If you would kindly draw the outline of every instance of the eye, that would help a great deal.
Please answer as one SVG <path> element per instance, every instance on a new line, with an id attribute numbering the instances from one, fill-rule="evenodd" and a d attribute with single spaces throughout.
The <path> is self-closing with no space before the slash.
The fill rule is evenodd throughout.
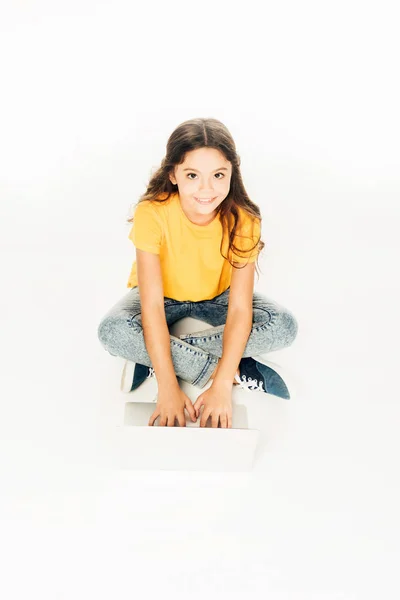
<path id="1" fill-rule="evenodd" d="M 224 176 L 225 175 L 221 172 L 214 174 L 217 175 L 222 175 L 222 179 Z M 195 173 L 188 173 L 187 176 L 190 177 L 188 176 L 193 175 L 197 176 L 196 175 Z M 191 177 L 190 179 L 192 179 Z M 219 177 L 218 179 L 220 179 Z"/>

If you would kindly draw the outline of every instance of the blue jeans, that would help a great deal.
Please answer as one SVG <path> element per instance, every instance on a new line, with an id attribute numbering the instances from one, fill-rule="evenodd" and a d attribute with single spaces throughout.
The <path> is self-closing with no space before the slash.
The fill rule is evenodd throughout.
<path id="1" fill-rule="evenodd" d="M 195 302 L 191 301 L 180 301 L 164 296 L 165 315 L 168 327 L 184 317 L 190 317 L 207 323 L 213 327 L 194 333 L 182 335 L 178 338 L 170 334 L 170 349 L 175 372 L 178 377 L 202 389 L 209 380 L 222 354 L 222 339 L 227 316 L 230 287 L 221 294 L 209 300 Z M 105 349 L 112 355 L 151 367 L 152 363 L 145 344 L 141 316 L 141 305 L 138 285 L 128 291 L 105 315 L 98 326 L 98 338 Z M 247 357 L 259 355 L 284 348 L 292 344 L 297 334 L 298 326 L 297 320 L 289 310 L 261 294 L 253 291 L 253 325 L 242 356 Z"/>

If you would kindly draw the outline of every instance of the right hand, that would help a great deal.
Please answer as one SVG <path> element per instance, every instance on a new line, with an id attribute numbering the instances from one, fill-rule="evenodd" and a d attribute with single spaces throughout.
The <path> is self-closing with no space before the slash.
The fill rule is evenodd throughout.
<path id="1" fill-rule="evenodd" d="M 178 420 L 179 426 L 186 427 L 186 417 L 184 411 L 185 407 L 194 423 L 197 419 L 195 410 L 189 397 L 179 387 L 167 388 L 159 388 L 157 406 L 150 418 L 148 425 L 152 426 L 157 418 L 160 417 L 159 426 L 167 426 L 171 427 L 175 426 L 175 418 Z"/>

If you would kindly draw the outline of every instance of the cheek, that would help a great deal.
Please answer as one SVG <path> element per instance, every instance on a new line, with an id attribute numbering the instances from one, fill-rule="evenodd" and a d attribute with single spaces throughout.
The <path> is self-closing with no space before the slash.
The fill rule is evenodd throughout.
<path id="1" fill-rule="evenodd" d="M 226 181 L 225 179 L 221 180 L 215 180 L 214 185 L 213 183 L 213 188 L 216 192 L 220 194 L 224 194 L 228 192 L 230 187 L 230 181 Z"/>
<path id="2" fill-rule="evenodd" d="M 191 178 L 187 179 L 183 178 L 185 179 L 178 180 L 178 184 L 183 188 L 188 187 L 192 187 L 196 182 L 196 180 L 190 179 Z"/>

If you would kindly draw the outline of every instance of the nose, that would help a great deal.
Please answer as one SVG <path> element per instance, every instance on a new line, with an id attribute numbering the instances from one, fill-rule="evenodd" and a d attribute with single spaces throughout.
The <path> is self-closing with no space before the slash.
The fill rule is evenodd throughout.
<path id="1" fill-rule="evenodd" d="M 200 183 L 199 187 L 198 188 L 199 192 L 201 192 L 204 197 L 208 197 L 213 195 L 214 193 L 212 186 L 208 185 L 206 181 L 204 184 Z"/>
<path id="2" fill-rule="evenodd" d="M 210 175 L 210 178 L 204 177 L 200 176 L 199 181 L 199 185 L 198 189 L 200 193 L 201 192 L 204 197 L 212 196 L 214 193 L 212 182 L 213 182 L 213 175 Z"/>

